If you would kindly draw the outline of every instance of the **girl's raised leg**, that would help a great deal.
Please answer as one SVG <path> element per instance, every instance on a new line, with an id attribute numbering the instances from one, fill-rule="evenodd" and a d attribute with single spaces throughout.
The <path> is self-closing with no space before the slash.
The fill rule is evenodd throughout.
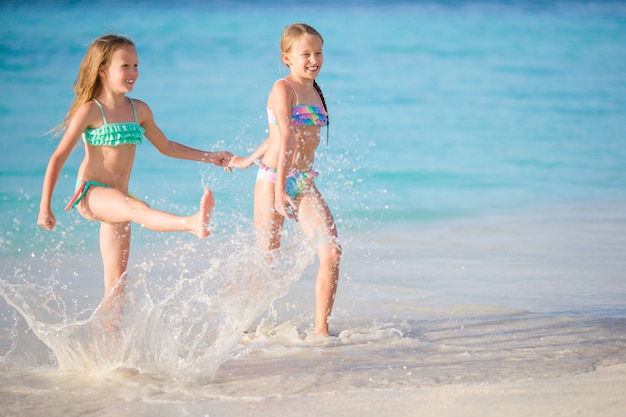
<path id="1" fill-rule="evenodd" d="M 88 192 L 78 208 L 85 218 L 113 224 L 131 221 L 158 232 L 186 231 L 194 234 L 200 238 L 206 238 L 210 233 L 209 228 L 210 218 L 214 205 L 214 198 L 211 190 L 206 190 L 201 198 L 198 212 L 190 216 L 180 216 L 152 208 L 144 202 L 131 197 L 115 189 L 102 187 L 93 187 Z"/>

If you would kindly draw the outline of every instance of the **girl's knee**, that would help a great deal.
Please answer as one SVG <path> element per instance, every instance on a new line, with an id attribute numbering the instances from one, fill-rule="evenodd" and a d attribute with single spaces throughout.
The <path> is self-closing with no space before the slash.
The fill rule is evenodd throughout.
<path id="1" fill-rule="evenodd" d="M 341 246 L 338 242 L 334 242 L 332 246 L 333 249 L 332 250 L 333 257 L 335 258 L 337 263 L 339 263 L 341 260 L 343 253 L 342 247 Z"/>
<path id="2" fill-rule="evenodd" d="M 332 242 L 324 247 L 320 252 L 319 256 L 321 261 L 323 261 L 331 265 L 338 265 L 340 262 L 343 254 L 341 245 L 337 242 Z"/>
<path id="3" fill-rule="evenodd" d="M 150 208 L 150 206 L 144 201 L 134 198 L 130 196 L 126 196 L 126 203 L 130 209 L 135 211 L 137 210 L 141 210 Z"/>

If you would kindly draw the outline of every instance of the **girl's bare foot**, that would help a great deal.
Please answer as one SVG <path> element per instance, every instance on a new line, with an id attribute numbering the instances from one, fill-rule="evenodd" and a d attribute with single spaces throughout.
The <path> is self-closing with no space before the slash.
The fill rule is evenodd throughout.
<path id="1" fill-rule="evenodd" d="M 198 238 L 202 239 L 208 237 L 210 234 L 209 226 L 210 228 L 210 220 L 211 214 L 215 204 L 214 199 L 213 193 L 207 189 L 204 193 L 200 201 L 200 209 L 194 217 L 195 224 L 192 225 L 192 231 Z"/>

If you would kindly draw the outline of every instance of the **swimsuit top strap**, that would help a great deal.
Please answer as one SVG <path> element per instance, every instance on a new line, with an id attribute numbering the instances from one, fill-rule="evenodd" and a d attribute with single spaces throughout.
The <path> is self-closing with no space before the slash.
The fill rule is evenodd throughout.
<path id="1" fill-rule="evenodd" d="M 129 97 L 130 102 L 133 109 L 134 118 L 134 122 L 137 123 L 137 114 L 133 99 L 132 99 Z"/>
<path id="2" fill-rule="evenodd" d="M 300 104 L 299 103 L 299 101 L 297 93 L 294 86 L 293 85 L 290 81 L 285 78 L 282 79 L 285 81 L 289 84 L 293 91 L 296 97 L 296 105 Z M 316 94 L 322 103 L 323 103 L 322 99 L 317 89 L 314 89 L 316 93 Z"/>
<path id="3" fill-rule="evenodd" d="M 92 100 L 96 103 L 100 110 L 102 117 L 103 117 L 103 121 L 105 125 L 108 124 L 103 108 L 101 104 L 96 98 L 92 98 Z M 134 118 L 134 122 L 137 123 L 137 113 L 136 108 L 134 104 L 134 102 L 130 97 L 128 98 L 131 104 L 133 111 Z"/>
<path id="4" fill-rule="evenodd" d="M 295 88 L 291 82 L 285 78 L 282 79 L 288 83 L 288 84 L 292 89 L 296 97 L 296 105 L 298 105 L 299 101 L 297 93 Z"/>
<path id="5" fill-rule="evenodd" d="M 96 98 L 95 97 L 91 99 L 96 103 L 100 110 L 103 120 L 103 121 L 105 125 L 108 124 L 106 119 L 104 111 L 102 106 Z"/>

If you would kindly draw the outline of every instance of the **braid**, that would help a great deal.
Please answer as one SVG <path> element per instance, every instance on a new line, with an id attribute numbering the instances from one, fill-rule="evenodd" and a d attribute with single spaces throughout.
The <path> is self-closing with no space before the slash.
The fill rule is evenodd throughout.
<path id="1" fill-rule="evenodd" d="M 327 113 L 328 113 L 328 110 L 324 95 L 323 94 L 321 89 L 315 80 L 314 81 L 313 85 L 320 97 L 324 108 Z"/>
<path id="2" fill-rule="evenodd" d="M 328 115 L 328 110 L 324 95 L 320 87 L 316 81 L 315 79 L 313 85 L 319 95 L 321 99 L 324 108 L 327 114 L 327 146 L 328 148 L 329 130 L 330 119 Z"/>

